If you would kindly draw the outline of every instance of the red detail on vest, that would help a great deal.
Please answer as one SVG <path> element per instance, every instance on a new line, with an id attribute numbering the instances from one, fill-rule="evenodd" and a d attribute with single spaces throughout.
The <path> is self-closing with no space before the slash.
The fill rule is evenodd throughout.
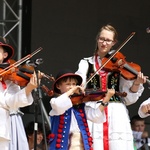
<path id="1" fill-rule="evenodd" d="M 62 124 L 64 124 L 64 120 L 60 120 L 60 124 L 64 125 Z"/>
<path id="2" fill-rule="evenodd" d="M 106 118 L 106 122 L 104 123 L 103 124 L 103 145 L 104 149 L 103 147 L 104 150 L 109 150 L 108 135 L 108 131 L 109 133 L 108 128 L 108 111 L 107 106 L 104 111 L 105 111 Z M 107 78 L 106 78 L 108 73 L 103 71 L 104 72 L 99 71 L 99 75 L 101 78 L 102 83 L 101 81 L 102 89 L 104 91 L 108 90 L 107 89 L 107 84 L 106 86 L 107 82 Z M 100 67 L 97 57 L 98 59 L 98 55 L 96 55 L 95 58 L 95 66 L 98 71 L 100 68 Z"/>
<path id="3" fill-rule="evenodd" d="M 87 119 L 83 118 L 83 122 L 86 122 L 86 120 Z"/>
<path id="4" fill-rule="evenodd" d="M 60 144 L 62 141 L 61 139 L 57 139 L 56 142 Z"/>
<path id="5" fill-rule="evenodd" d="M 59 128 L 62 129 L 65 127 L 63 126 L 65 125 L 59 124 Z"/>
<path id="6" fill-rule="evenodd" d="M 86 126 L 87 128 L 88 125 L 85 121 L 84 126 Z"/>
<path id="7" fill-rule="evenodd" d="M 90 132 L 87 132 L 87 135 L 90 136 Z"/>
<path id="8" fill-rule="evenodd" d="M 82 113 L 84 111 L 82 109 L 78 109 L 80 110 L 78 111 Z"/>
<path id="9" fill-rule="evenodd" d="M 93 138 L 92 138 L 90 133 L 89 130 L 88 124 L 86 118 L 85 120 L 85 116 L 82 109 L 79 109 L 78 112 L 79 112 L 81 117 L 82 117 L 82 121 L 83 121 L 85 128 L 86 133 L 87 131 L 88 141 L 88 145 L 90 146 L 90 150 L 94 150 L 92 149 L 91 148 L 93 144 Z"/>
<path id="10" fill-rule="evenodd" d="M 56 144 L 56 148 L 60 148 L 62 146 L 60 144 Z"/>
<path id="11" fill-rule="evenodd" d="M 55 134 L 49 134 L 47 137 L 48 139 L 56 137 L 55 136 Z"/>
<path id="12" fill-rule="evenodd" d="M 84 113 L 80 113 L 80 116 L 83 117 L 84 117 Z"/>
<path id="13" fill-rule="evenodd" d="M 89 128 L 87 126 L 86 128 L 86 132 L 89 132 Z"/>
<path id="14" fill-rule="evenodd" d="M 60 120 L 64 120 L 64 115 L 61 115 L 60 118 Z"/>
<path id="15" fill-rule="evenodd" d="M 62 136 L 63 135 L 59 134 L 58 133 L 57 138 L 62 138 Z"/>
<path id="16" fill-rule="evenodd" d="M 58 129 L 58 133 L 62 133 L 64 131 L 62 129 Z"/>
<path id="17" fill-rule="evenodd" d="M 91 142 L 92 140 L 91 136 L 90 138 L 89 136 L 88 141 Z"/>

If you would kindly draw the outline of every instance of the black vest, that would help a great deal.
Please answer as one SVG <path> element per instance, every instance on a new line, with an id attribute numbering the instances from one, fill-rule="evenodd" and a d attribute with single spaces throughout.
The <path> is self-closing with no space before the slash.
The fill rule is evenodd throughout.
<path id="1" fill-rule="evenodd" d="M 106 79 L 106 88 L 110 89 L 112 88 L 116 89 L 114 90 L 119 92 L 119 85 L 120 73 L 116 71 L 112 71 L 114 72 L 108 72 Z M 100 76 L 98 75 L 100 74 L 96 74 L 89 82 L 90 83 L 88 83 L 86 88 L 88 89 L 92 89 L 91 88 L 96 90 L 97 89 L 102 89 L 102 80 Z M 89 79 L 92 75 L 94 72 L 94 65 L 89 63 L 88 60 L 87 61 L 89 65 L 89 68 L 87 74 L 87 79 Z M 115 95 L 109 100 L 112 101 L 120 101 L 120 97 L 116 95 Z"/>

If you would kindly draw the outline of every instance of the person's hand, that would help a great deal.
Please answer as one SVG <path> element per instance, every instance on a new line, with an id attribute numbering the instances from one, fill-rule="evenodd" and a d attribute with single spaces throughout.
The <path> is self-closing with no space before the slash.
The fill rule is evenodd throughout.
<path id="1" fill-rule="evenodd" d="M 133 84 L 138 85 L 142 83 L 142 84 L 146 82 L 146 79 L 149 77 L 145 76 L 144 75 L 142 72 L 138 72 L 137 78 L 136 79 Z"/>
<path id="2" fill-rule="evenodd" d="M 33 74 L 31 78 L 30 79 L 30 83 L 29 81 L 28 85 L 28 87 L 29 85 L 32 90 L 36 88 L 37 88 L 37 87 L 40 83 L 42 76 L 42 74 L 39 70 L 38 72 L 38 77 L 39 81 L 37 81 L 37 76 L 35 72 Z"/>
<path id="3" fill-rule="evenodd" d="M 140 84 L 141 84 L 145 83 L 148 77 L 143 75 L 143 73 L 139 72 L 136 79 L 134 81 L 130 89 L 130 92 L 136 93 L 138 91 Z"/>
<path id="4" fill-rule="evenodd" d="M 25 88 L 27 96 L 30 92 L 32 92 L 33 89 L 37 88 L 40 83 L 41 79 L 39 77 L 41 77 L 42 76 L 40 70 L 38 73 L 38 79 L 40 80 L 38 81 L 37 82 L 37 77 L 35 72 L 33 73 L 31 77 L 29 82 Z"/>
<path id="5" fill-rule="evenodd" d="M 109 102 L 110 98 L 115 94 L 115 89 L 107 89 L 107 92 L 105 97 L 103 101 L 104 102 Z"/>
<path id="6" fill-rule="evenodd" d="M 141 111 L 146 114 L 146 113 L 150 113 L 150 103 L 148 104 L 146 104 L 141 107 Z"/>
<path id="7" fill-rule="evenodd" d="M 145 130 L 142 134 L 142 138 L 147 138 L 148 136 L 148 132 L 146 131 Z"/>
<path id="8" fill-rule="evenodd" d="M 73 87 L 67 92 L 68 97 L 69 96 L 75 94 L 85 94 L 84 88 L 78 85 Z"/>

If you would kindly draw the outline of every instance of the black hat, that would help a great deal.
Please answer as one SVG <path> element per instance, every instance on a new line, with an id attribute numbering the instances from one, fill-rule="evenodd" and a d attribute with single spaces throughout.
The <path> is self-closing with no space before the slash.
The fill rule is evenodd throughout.
<path id="1" fill-rule="evenodd" d="M 6 42 L 3 37 L 0 37 L 0 47 L 1 45 L 8 54 L 7 58 L 4 59 L 4 63 L 5 62 L 13 56 L 14 52 L 14 51 L 13 47 L 12 47 L 6 43 Z"/>
<path id="2" fill-rule="evenodd" d="M 55 81 L 53 85 L 53 88 L 54 92 L 59 93 L 60 93 L 59 90 L 60 89 L 57 89 L 56 85 L 58 81 L 64 77 L 72 77 L 76 78 L 78 82 L 77 85 L 81 85 L 82 81 L 82 77 L 81 76 L 76 74 L 72 71 L 67 69 L 63 69 L 65 70 L 60 71 L 57 75 L 55 79 Z"/>

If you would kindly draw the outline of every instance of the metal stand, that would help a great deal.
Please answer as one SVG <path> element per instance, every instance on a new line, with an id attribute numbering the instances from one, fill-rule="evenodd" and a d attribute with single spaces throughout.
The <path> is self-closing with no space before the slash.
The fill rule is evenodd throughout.
<path id="1" fill-rule="evenodd" d="M 41 113 L 42 121 L 43 129 L 44 139 L 46 150 L 47 150 L 47 145 L 46 134 L 45 127 L 45 123 L 44 119 L 45 119 L 48 125 L 49 129 L 51 129 L 50 124 L 50 122 L 47 114 L 43 104 L 42 101 L 42 94 L 41 89 L 38 81 L 37 85 L 38 83 L 38 88 L 33 92 L 35 92 L 33 96 L 34 98 L 34 112 L 35 110 L 34 114 L 35 112 L 34 125 L 34 149 L 36 150 L 37 144 L 37 137 L 38 123 L 37 124 L 38 120 L 38 105 L 41 109 Z M 35 70 L 37 78 L 37 82 L 38 80 L 38 70 L 36 64 L 35 66 Z"/>

